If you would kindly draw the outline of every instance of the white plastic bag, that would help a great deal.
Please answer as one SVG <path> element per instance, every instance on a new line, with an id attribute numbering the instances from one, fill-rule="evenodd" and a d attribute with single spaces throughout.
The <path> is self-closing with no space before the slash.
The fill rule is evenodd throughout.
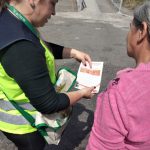
<path id="1" fill-rule="evenodd" d="M 35 121 L 35 125 L 37 129 L 38 129 L 43 136 L 49 145 L 50 144 L 54 144 L 58 145 L 61 138 L 61 136 L 64 130 L 67 125 L 71 115 L 72 109 L 72 107 L 70 107 L 67 109 L 56 113 L 44 115 L 39 112 L 38 111 L 36 117 Z M 67 92 L 71 90 L 71 89 L 74 85 L 76 81 L 76 73 L 75 73 L 66 67 L 59 70 L 57 75 L 58 77 L 58 79 L 55 85 L 55 88 L 57 92 Z M 44 128 L 45 129 L 45 133 L 44 130 L 40 131 L 40 130 Z"/>

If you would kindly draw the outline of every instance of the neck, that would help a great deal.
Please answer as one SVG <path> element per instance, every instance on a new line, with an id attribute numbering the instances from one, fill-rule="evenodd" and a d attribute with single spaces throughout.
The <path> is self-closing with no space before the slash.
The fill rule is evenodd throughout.
<path id="1" fill-rule="evenodd" d="M 136 57 L 136 66 L 137 66 L 141 63 L 149 63 L 150 61 L 150 48 L 148 49 L 141 49 L 140 52 Z"/>
<path id="2" fill-rule="evenodd" d="M 29 28 L 27 29 L 31 29 L 30 30 L 33 34 L 39 38 L 40 38 L 39 32 L 38 31 L 31 23 L 22 13 L 13 6 L 9 4 L 6 3 L 6 7 L 7 6 L 9 11 L 12 13 L 21 21 Z"/>
<path id="3" fill-rule="evenodd" d="M 10 2 L 9 4 L 19 11 L 22 15 L 24 15 L 26 19 L 30 22 L 31 22 L 31 17 L 32 11 L 30 7 L 28 7 L 28 5 L 26 1 L 20 2 L 18 3 L 14 1 Z"/>

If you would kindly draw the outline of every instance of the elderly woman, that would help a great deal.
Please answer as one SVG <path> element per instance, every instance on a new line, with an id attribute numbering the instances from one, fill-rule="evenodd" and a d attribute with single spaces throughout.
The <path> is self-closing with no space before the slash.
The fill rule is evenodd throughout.
<path id="1" fill-rule="evenodd" d="M 0 56 L 1 60 L 0 69 L 0 129 L 7 137 L 9 139 L 15 143 L 19 150 L 43 150 L 46 143 L 42 136 L 39 133 L 36 128 L 32 127 L 28 121 L 22 116 L 20 112 L 13 107 L 8 100 L 14 100 L 18 105 L 21 104 L 24 106 L 25 111 L 34 117 L 37 112 L 38 111 L 44 114 L 49 114 L 63 110 L 74 104 L 83 97 L 87 98 L 91 98 L 93 96 L 92 92 L 94 87 L 89 88 L 85 88 L 81 90 L 65 93 L 57 93 L 54 88 L 54 84 L 56 83 L 54 58 L 74 58 L 77 60 L 81 61 L 85 64 L 86 61 L 91 64 L 91 60 L 89 56 L 85 53 L 79 51 L 75 49 L 67 48 L 55 44 L 49 43 L 45 44 L 42 40 L 38 31 L 36 27 L 42 27 L 47 22 L 51 15 L 55 15 L 55 6 L 58 0 L 1 0 L 0 3 L 1 12 L 0 13 Z M 31 105 L 33 109 L 29 107 Z"/>
<path id="2" fill-rule="evenodd" d="M 86 150 L 134 150 L 149 150 L 150 148 L 150 93 L 150 2 L 147 2 L 135 10 L 133 19 L 130 25 L 130 30 L 127 37 L 127 52 L 128 56 L 134 58 L 136 63 L 135 68 L 128 68 L 124 70 L 118 72 L 116 78 L 109 83 L 106 90 L 104 92 L 100 93 L 97 99 L 97 104 L 95 114 L 94 122 Z"/>

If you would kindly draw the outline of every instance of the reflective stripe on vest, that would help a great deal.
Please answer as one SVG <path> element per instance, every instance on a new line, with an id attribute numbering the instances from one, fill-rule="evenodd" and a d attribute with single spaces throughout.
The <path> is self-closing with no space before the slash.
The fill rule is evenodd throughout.
<path id="1" fill-rule="evenodd" d="M 14 79 L 9 76 L 5 71 L 2 65 L 0 63 L 0 89 L 3 91 L 0 91 L 0 130 L 11 133 L 19 134 L 23 134 L 32 132 L 36 130 L 36 129 L 31 126 L 29 122 L 18 112 L 7 99 L 13 100 L 17 102 L 20 106 L 29 112 L 34 118 L 37 112 L 33 106 L 29 103 L 29 99 L 26 97 L 24 93 Z M 55 71 L 54 57 L 50 51 L 44 43 L 45 42 L 40 41 L 40 42 L 42 46 L 45 50 L 45 54 L 46 62 L 49 73 L 50 79 L 53 84 L 55 84 L 56 80 Z M 12 114 L 10 114 L 11 112 L 12 110 Z M 7 127 L 7 128 L 5 127 L 6 125 Z"/>
<path id="2" fill-rule="evenodd" d="M 7 111 L 13 110 L 17 110 L 16 109 L 9 101 L 7 101 L 0 99 L 0 109 Z M 18 103 L 19 106 L 26 110 L 35 111 L 36 109 L 29 103 Z"/>
<path id="3" fill-rule="evenodd" d="M 30 123 L 23 117 L 21 116 L 23 115 L 13 115 L 5 113 L 0 111 L 0 117 L 1 115 L 0 120 L 1 121 L 12 124 L 19 125 L 25 125 Z M 31 115 L 34 117 L 35 117 L 35 115 Z"/>

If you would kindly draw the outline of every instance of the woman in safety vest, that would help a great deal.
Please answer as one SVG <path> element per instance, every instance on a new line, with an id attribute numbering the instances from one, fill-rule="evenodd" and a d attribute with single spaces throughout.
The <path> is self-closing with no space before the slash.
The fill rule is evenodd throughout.
<path id="1" fill-rule="evenodd" d="M 54 85 L 56 81 L 55 72 L 55 67 L 54 58 L 74 58 L 77 60 L 82 61 L 85 65 L 86 61 L 91 65 L 91 60 L 89 56 L 85 53 L 79 51 L 75 49 L 67 48 L 51 43 L 47 43 L 47 45 L 41 40 L 39 32 L 37 30 L 38 27 L 42 27 L 47 22 L 51 15 L 55 15 L 55 6 L 58 0 L 1 0 L 0 3 L 0 57 L 1 61 L 0 66 L 0 129 L 7 137 L 9 139 L 15 143 L 19 150 L 43 150 L 46 144 L 45 140 L 35 128 L 31 126 L 29 122 L 21 115 L 21 113 L 12 106 L 9 100 L 12 100 L 23 107 L 25 111 L 34 116 L 38 110 L 40 112 L 43 114 L 51 114 L 65 109 L 74 104 L 82 98 L 90 98 L 93 96 L 92 92 L 94 87 L 89 88 L 85 88 L 81 90 L 65 93 L 57 93 L 54 88 Z"/>

